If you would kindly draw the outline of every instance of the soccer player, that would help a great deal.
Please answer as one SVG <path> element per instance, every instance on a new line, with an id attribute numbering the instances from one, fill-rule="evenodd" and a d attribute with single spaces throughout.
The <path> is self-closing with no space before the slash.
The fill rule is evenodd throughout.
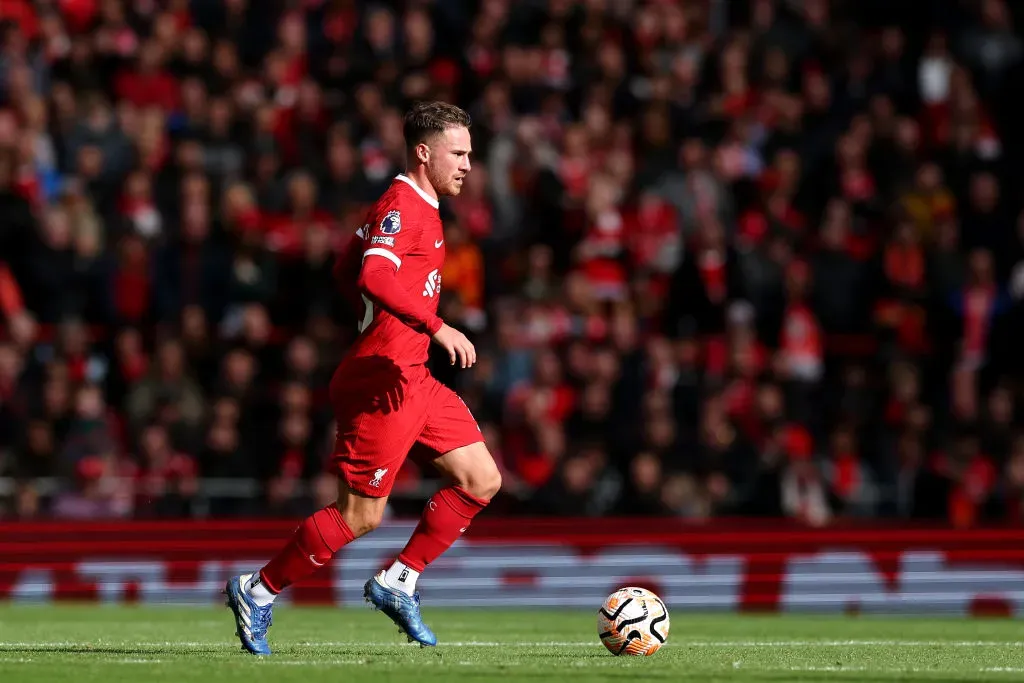
<path id="1" fill-rule="evenodd" d="M 432 377 L 426 368 L 430 340 L 447 350 L 450 362 L 466 369 L 476 362 L 475 346 L 460 332 L 446 325 L 437 314 L 445 249 L 438 197 L 458 195 L 471 165 L 470 117 L 462 110 L 444 102 L 417 103 L 405 116 L 404 131 L 407 149 L 407 173 L 397 176 L 369 213 L 367 221 L 334 270 L 341 283 L 356 286 L 364 308 L 357 339 L 336 370 L 329 389 L 337 426 L 336 443 L 331 463 L 338 476 L 338 500 L 304 520 L 284 547 L 258 572 L 231 577 L 225 589 L 243 648 L 254 654 L 270 654 L 267 635 L 274 600 L 281 591 L 322 567 L 344 546 L 380 525 L 392 484 L 409 451 L 416 446 L 451 483 L 429 499 L 417 528 L 393 564 L 365 582 L 364 597 L 422 646 L 436 646 L 436 636 L 422 621 L 416 581 L 425 568 L 451 546 L 500 488 L 501 477 L 473 416 L 458 395 Z"/>

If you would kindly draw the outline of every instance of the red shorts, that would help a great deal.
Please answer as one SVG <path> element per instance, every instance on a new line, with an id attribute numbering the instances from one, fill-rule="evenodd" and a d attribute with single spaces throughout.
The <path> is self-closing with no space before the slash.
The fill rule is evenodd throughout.
<path id="1" fill-rule="evenodd" d="M 483 440 L 479 426 L 466 405 L 456 393 L 432 377 L 424 366 L 398 367 L 382 359 L 363 358 L 346 361 L 338 369 L 331 383 L 331 398 L 337 426 L 337 438 L 329 469 L 343 478 L 351 489 L 371 497 L 385 497 L 390 494 L 395 478 L 412 448 L 418 444 L 432 458 Z"/>

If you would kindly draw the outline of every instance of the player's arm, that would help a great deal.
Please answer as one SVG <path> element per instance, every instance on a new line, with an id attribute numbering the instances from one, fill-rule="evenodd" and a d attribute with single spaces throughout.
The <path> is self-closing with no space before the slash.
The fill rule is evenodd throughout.
<path id="1" fill-rule="evenodd" d="M 369 249 L 359 276 L 359 289 L 389 313 L 413 329 L 430 335 L 435 343 L 447 350 L 451 365 L 458 363 L 464 368 L 474 366 L 476 359 L 475 347 L 461 332 L 447 325 L 435 314 L 420 310 L 414 303 L 412 298 L 396 279 L 397 268 L 388 262 L 387 258 L 376 254 L 369 254 Z"/>
<path id="2" fill-rule="evenodd" d="M 435 334 L 443 325 L 441 318 L 417 305 L 415 301 L 399 283 L 397 279 L 397 267 L 381 254 L 374 253 L 372 248 L 365 253 L 358 281 L 359 290 L 386 311 L 413 329 L 429 335 Z"/>
<path id="3" fill-rule="evenodd" d="M 400 211 L 392 209 L 377 217 L 371 225 L 358 280 L 359 290 L 389 313 L 414 330 L 430 335 L 434 342 L 445 348 L 453 365 L 459 360 L 462 367 L 468 367 L 474 364 L 476 359 L 475 348 L 462 333 L 444 324 L 440 317 L 418 305 L 416 301 L 398 281 L 396 277 L 404 256 L 409 253 L 419 238 L 419 232 L 412 227 L 403 234 Z"/>
<path id="4" fill-rule="evenodd" d="M 392 203 L 379 208 L 364 230 L 368 232 L 363 235 L 364 240 L 357 285 L 359 291 L 378 306 L 416 331 L 432 335 L 442 326 L 440 318 L 420 305 L 396 279 L 403 260 L 416 246 L 421 236 L 418 225 L 403 225 L 402 214 L 397 205 Z"/>

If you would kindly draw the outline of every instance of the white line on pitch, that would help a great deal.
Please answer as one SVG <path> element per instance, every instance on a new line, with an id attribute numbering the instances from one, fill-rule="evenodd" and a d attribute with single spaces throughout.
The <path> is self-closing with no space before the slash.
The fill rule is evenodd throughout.
<path id="1" fill-rule="evenodd" d="M 784 667 L 756 666 L 750 667 L 744 667 L 750 670 L 763 671 L 817 672 L 868 672 L 892 674 L 905 673 L 943 673 L 945 670 L 921 667 L 876 667 L 854 666 L 816 666 L 812 665 Z M 957 669 L 947 672 L 966 673 L 976 672 L 981 673 L 1024 673 L 1024 668 L 1016 667 L 986 667 L 974 670 L 968 669 Z"/>
<path id="2" fill-rule="evenodd" d="M 930 640 L 889 640 L 867 639 L 831 640 L 789 640 L 785 641 L 763 640 L 699 641 L 677 640 L 675 644 L 680 646 L 699 647 L 846 647 L 854 646 L 871 647 L 980 647 L 988 646 L 1001 647 L 1017 647 L 1024 646 L 1024 641 L 952 641 Z"/>
<path id="3" fill-rule="evenodd" d="M 666 644 L 678 647 L 719 648 L 788 647 L 1018 647 L 1024 646 L 1024 641 L 1005 641 L 987 640 L 965 641 L 921 640 L 893 640 L 861 639 L 837 640 L 677 640 Z M 0 651 L 17 649 L 34 650 L 76 647 L 80 648 L 99 647 L 148 648 L 176 647 L 197 648 L 216 648 L 227 644 L 214 641 L 151 641 L 100 640 L 96 641 L 16 642 L 0 642 Z M 538 641 L 534 642 L 468 641 L 441 642 L 438 647 L 600 647 L 600 642 L 595 641 Z M 404 643 L 372 641 L 300 641 L 282 644 L 306 647 L 412 647 Z"/>

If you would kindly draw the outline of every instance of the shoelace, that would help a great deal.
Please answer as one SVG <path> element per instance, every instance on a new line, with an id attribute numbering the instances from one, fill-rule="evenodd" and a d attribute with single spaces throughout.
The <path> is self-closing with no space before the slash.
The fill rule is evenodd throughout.
<path id="1" fill-rule="evenodd" d="M 254 638 L 261 639 L 265 637 L 268 629 L 272 624 L 272 611 L 267 607 L 258 607 L 253 613 L 252 617 L 251 632 Z"/>
<path id="2" fill-rule="evenodd" d="M 412 597 L 412 606 L 408 609 L 412 616 L 419 618 L 420 610 L 420 596 L 418 592 L 415 592 Z"/>
<path id="3" fill-rule="evenodd" d="M 412 602 L 412 606 L 409 608 L 409 602 L 400 599 L 399 604 L 404 606 L 410 609 L 415 612 L 417 612 L 420 604 L 419 595 L 420 594 L 416 593 L 411 596 L 407 595 L 403 597 L 411 597 Z"/>
<path id="4" fill-rule="evenodd" d="M 418 591 L 411 596 L 412 604 L 402 598 L 407 597 L 411 597 L 406 594 L 403 594 L 399 591 L 393 591 L 392 596 L 393 607 L 396 612 L 410 614 L 419 616 L 420 598 Z"/>

